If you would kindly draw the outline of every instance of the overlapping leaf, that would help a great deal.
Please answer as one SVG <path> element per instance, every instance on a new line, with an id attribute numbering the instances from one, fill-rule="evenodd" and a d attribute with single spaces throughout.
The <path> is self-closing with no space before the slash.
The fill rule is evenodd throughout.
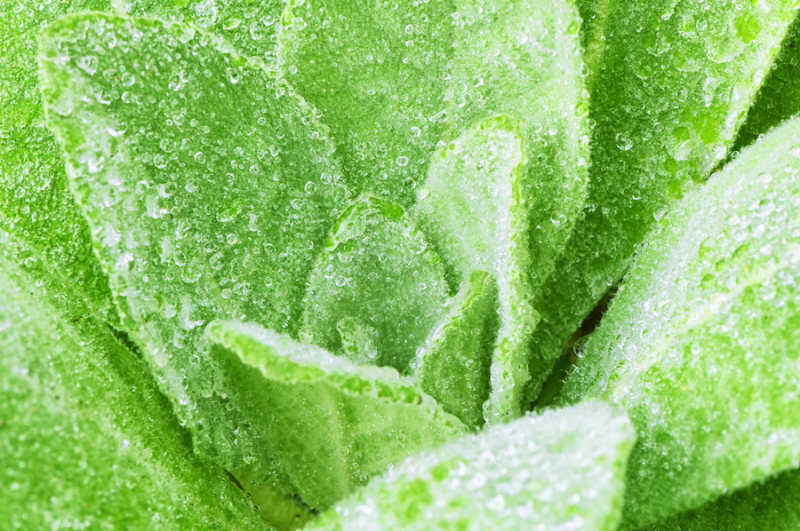
<path id="1" fill-rule="evenodd" d="M 528 172 L 520 121 L 502 116 L 482 121 L 448 146 L 435 153 L 426 184 L 420 191 L 415 214 L 450 268 L 453 282 L 459 286 L 471 271 L 486 270 L 496 279 L 499 303 L 500 322 L 491 363 L 491 391 L 486 413 L 488 421 L 502 421 L 519 416 L 520 394 L 528 377 L 526 360 L 530 346 L 529 342 L 536 318 L 531 306 L 532 289 L 529 274 L 532 265 L 528 243 L 529 229 L 528 210 L 531 200 L 527 183 Z"/>
<path id="2" fill-rule="evenodd" d="M 219 346 L 214 355 L 233 384 L 229 391 L 232 399 L 248 404 L 251 419 L 261 428 L 253 434 L 262 439 L 270 451 L 272 475 L 290 486 L 311 508 L 324 509 L 346 496 L 391 465 L 425 448 L 435 446 L 466 431 L 456 417 L 444 413 L 434 400 L 392 369 L 357 365 L 313 346 L 296 342 L 288 337 L 255 325 L 230 322 L 214 322 L 205 329 L 208 337 Z"/>
<path id="3" fill-rule="evenodd" d="M 674 211 L 650 240 L 601 325 L 588 344 L 577 370 L 567 383 L 566 394 L 571 400 L 598 395 L 626 406 L 641 438 L 631 457 L 626 494 L 626 522 L 633 529 L 709 501 L 730 490 L 741 488 L 781 471 L 797 467 L 800 460 L 800 375 L 797 346 L 800 339 L 800 209 L 800 118 L 782 125 L 759 143 L 744 151 L 733 163 Z"/>
<path id="4" fill-rule="evenodd" d="M 543 315 L 533 339 L 535 347 L 531 360 L 532 386 L 538 386 L 546 376 L 548 368 L 597 301 L 620 279 L 646 234 L 681 195 L 707 176 L 725 156 L 728 148 L 796 13 L 797 1 L 774 0 L 697 3 L 659 0 L 652 2 L 596 2 L 593 9 L 584 2 L 584 12 L 593 12 L 603 23 L 601 58 L 594 67 L 590 116 L 593 126 L 589 195 L 583 219 L 578 223 L 567 247 L 537 298 L 536 309 Z"/>
<path id="5" fill-rule="evenodd" d="M 4 2 L 0 8 L 0 35 L 4 36 L 0 45 L 0 230 L 11 232 L 36 258 L 62 270 L 74 285 L 78 296 L 91 302 L 93 308 L 110 319 L 114 319 L 113 303 L 107 279 L 93 255 L 89 229 L 71 195 L 60 149 L 53 135 L 46 127 L 41 94 L 37 74 L 36 54 L 38 47 L 38 37 L 41 26 L 75 10 L 86 9 L 108 9 L 109 3 L 102 0 L 90 0 L 65 3 L 57 2 L 40 3 L 23 0 L 19 2 Z"/>
<path id="6" fill-rule="evenodd" d="M 534 280 L 546 278 L 577 216 L 585 195 L 588 140 L 577 19 L 572 6 L 560 0 L 541 0 L 527 5 L 490 0 L 416 2 L 400 7 L 388 1 L 370 5 L 360 2 L 323 3 L 314 0 L 292 3 L 284 15 L 285 30 L 281 35 L 281 72 L 322 114 L 322 120 L 331 125 L 346 170 L 358 189 L 393 199 L 407 207 L 414 202 L 414 188 L 424 182 L 432 151 L 445 146 L 485 119 L 504 114 L 521 120 L 524 148 L 529 157 L 525 187 L 531 232 L 529 239 Z"/>
<path id="7" fill-rule="evenodd" d="M 702 531 L 714 529 L 737 531 L 759 531 L 768 529 L 772 531 L 791 531 L 797 529 L 800 524 L 800 514 L 797 509 L 800 505 L 800 472 L 795 470 L 780 474 L 776 477 L 722 497 L 718 500 L 646 528 L 647 531 Z"/>
<path id="8" fill-rule="evenodd" d="M 0 255 L 0 451 L 0 484 L 3 489 L 0 518 L 7 529 L 117 528 L 255 530 L 268 528 L 221 468 L 193 454 L 189 435 L 173 415 L 170 404 L 159 392 L 144 363 L 117 338 L 110 327 L 93 317 L 69 278 L 52 271 L 50 264 L 29 256 L 19 265 L 18 243 L 4 233 Z"/>
<path id="9" fill-rule="evenodd" d="M 517 420 L 453 442 L 439 449 L 425 452 L 402 463 L 327 513 L 308 528 L 317 531 L 397 530 L 412 531 L 486 529 L 498 530 L 541 529 L 580 529 L 590 531 L 613 531 L 620 520 L 626 459 L 635 438 L 630 422 L 622 410 L 597 403 L 592 403 Z"/>
<path id="10" fill-rule="evenodd" d="M 72 185 L 90 226 L 101 261 L 108 271 L 126 324 L 158 370 L 164 388 L 192 429 L 197 445 L 228 468 L 238 468 L 264 454 L 257 439 L 244 436 L 250 426 L 241 406 L 225 400 L 227 384 L 208 358 L 201 328 L 214 317 L 247 318 L 290 331 L 298 328 L 306 277 L 345 196 L 335 165 L 327 159 L 332 148 L 307 107 L 285 86 L 193 26 L 102 14 L 70 15 L 47 28 L 42 37 L 42 76 L 50 126 L 56 131 L 66 152 Z M 247 444 L 235 445 L 233 431 L 241 429 Z"/>
<path id="11" fill-rule="evenodd" d="M 788 31 L 772 69 L 767 76 L 752 105 L 747 114 L 747 118 L 740 131 L 735 141 L 733 149 L 737 151 L 753 143 L 757 138 L 790 117 L 800 113 L 800 17 L 798 17 Z"/>
<path id="12" fill-rule="evenodd" d="M 320 110 L 323 121 L 331 127 L 344 169 L 356 192 L 369 192 L 397 201 L 406 208 L 412 204 L 415 186 L 423 182 L 431 153 L 445 133 L 447 117 L 444 100 L 449 66 L 453 54 L 454 28 L 451 16 L 454 12 L 453 0 L 436 0 L 428 2 L 406 2 L 400 7 L 396 2 L 359 0 L 344 2 L 302 1 L 292 0 L 282 18 L 284 26 L 279 53 L 282 75 L 312 104 Z"/>
<path id="13" fill-rule="evenodd" d="M 351 355 L 355 360 L 394 367 L 402 373 L 410 370 L 409 364 L 419 347 L 443 315 L 448 301 L 448 289 L 439 255 L 430 248 L 424 236 L 401 206 L 391 201 L 363 194 L 342 215 L 335 225 L 309 281 L 302 333 L 315 343 L 333 352 L 353 351 Z M 357 346 L 353 341 L 360 341 L 362 346 Z M 374 346 L 365 348 L 370 341 Z"/>
<path id="14" fill-rule="evenodd" d="M 499 328 L 497 290 L 493 277 L 487 271 L 473 271 L 463 282 L 460 290 L 450 305 L 449 312 L 439 323 L 417 352 L 415 376 L 421 387 L 441 404 L 444 410 L 456 416 L 469 427 L 477 428 L 484 424 L 484 402 L 489 399 L 490 387 L 490 371 L 493 353 Z"/>

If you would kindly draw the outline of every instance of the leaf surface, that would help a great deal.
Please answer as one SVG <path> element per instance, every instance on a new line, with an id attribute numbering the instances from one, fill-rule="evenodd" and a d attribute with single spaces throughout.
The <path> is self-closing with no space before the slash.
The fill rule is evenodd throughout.
<path id="1" fill-rule="evenodd" d="M 247 57 L 255 63 L 262 64 L 274 71 L 276 67 L 276 50 L 278 43 L 278 36 L 282 30 L 280 19 L 285 7 L 285 0 L 181 0 L 166 2 L 155 0 L 116 0 L 114 8 L 121 14 L 152 17 L 178 22 L 191 23 L 226 40 L 236 49 L 237 53 Z"/>
<path id="2" fill-rule="evenodd" d="M 310 110 L 285 86 L 228 49 L 228 45 L 191 26 L 146 19 L 91 13 L 66 17 L 44 30 L 40 58 L 49 122 L 65 149 L 72 186 L 90 226 L 100 259 L 107 270 L 127 328 L 156 368 L 162 386 L 193 433 L 195 445 L 228 469 L 239 468 L 265 455 L 259 440 L 246 436 L 247 429 L 256 429 L 247 421 L 246 406 L 225 400 L 229 383 L 217 372 L 201 330 L 212 318 L 247 318 L 284 330 L 297 332 L 306 280 L 326 234 L 347 196 L 334 164 L 327 159 L 332 148 Z M 247 443 L 234 444 L 236 429 Z"/>
<path id="3" fill-rule="evenodd" d="M 480 434 L 466 437 L 408 459 L 324 515 L 308 528 L 315 531 L 396 530 L 410 531 L 415 530 L 488 529 L 501 531 L 533 528 L 608 531 L 615 530 L 620 518 L 626 459 L 636 436 L 623 410 L 597 402 L 519 419 L 508 424 L 493 426 Z"/>
<path id="4" fill-rule="evenodd" d="M 601 325 L 587 345 L 576 372 L 568 379 L 565 394 L 571 401 L 599 396 L 626 406 L 639 433 L 639 442 L 631 457 L 626 494 L 626 528 L 637 528 L 703 503 L 797 465 L 800 460 L 800 410 L 796 407 L 800 385 L 797 344 L 800 339 L 800 210 L 800 119 L 793 119 L 744 152 L 696 194 L 690 195 L 650 238 Z"/>
<path id="5" fill-rule="evenodd" d="M 525 166 L 519 169 L 518 183 L 521 206 L 526 213 L 529 234 L 525 235 L 532 287 L 538 286 L 551 272 L 555 259 L 561 251 L 584 203 L 587 183 L 588 145 L 588 95 L 584 88 L 584 76 L 579 37 L 579 21 L 573 3 L 562 0 L 537 0 L 529 3 L 509 2 L 502 0 L 472 0 L 459 3 L 455 18 L 457 27 L 455 49 L 447 96 L 449 128 L 445 149 L 454 142 L 464 142 L 469 132 L 502 115 L 518 120 L 517 130 L 525 157 Z M 476 153 L 473 157 L 477 165 L 479 157 Z"/>
<path id="6" fill-rule="evenodd" d="M 0 452 L 0 484 L 4 485 L 0 516 L 7 528 L 34 530 L 71 527 L 110 528 L 256 530 L 269 528 L 255 513 L 242 492 L 231 483 L 223 470 L 193 453 L 189 435 L 174 416 L 169 401 L 160 393 L 146 366 L 110 327 L 92 315 L 90 308 L 80 302 L 71 279 L 51 270 L 51 264 L 30 257 L 19 263 L 18 242 L 4 234 L 0 254 Z"/>
<path id="7" fill-rule="evenodd" d="M 772 128 L 777 126 L 785 120 L 800 113 L 800 17 L 798 17 L 790 28 L 781 46 L 781 50 L 775 61 L 773 68 L 766 77 L 759 91 L 743 125 L 735 141 L 733 149 L 737 151 L 753 143 L 761 135 L 765 134 Z"/>
<path id="8" fill-rule="evenodd" d="M 758 531 L 766 529 L 777 531 L 793 531 L 800 525 L 800 515 L 797 510 L 800 505 L 800 472 L 793 470 L 727 495 L 717 500 L 692 511 L 688 511 L 647 528 L 646 531 L 697 531 L 713 529 L 724 529 L 734 531 Z"/>
<path id="9" fill-rule="evenodd" d="M 423 389 L 441 404 L 444 410 L 456 416 L 469 427 L 478 428 L 484 423 L 483 403 L 489 399 L 490 386 L 489 376 L 496 339 L 499 328 L 498 315 L 497 289 L 493 277 L 485 271 L 473 271 L 464 281 L 459 292 L 451 303 L 449 311 L 418 350 L 416 359 L 415 378 Z"/>
<path id="10" fill-rule="evenodd" d="M 357 333 L 375 337 L 376 348 L 370 356 L 363 356 L 360 360 L 393 367 L 402 373 L 410 370 L 409 363 L 414 358 L 416 351 L 443 315 L 448 301 L 448 289 L 439 255 L 430 249 L 423 233 L 416 229 L 412 219 L 398 203 L 368 195 L 361 195 L 341 216 L 334 226 L 309 281 L 302 332 L 323 348 L 338 353 L 347 350 L 348 339 L 342 340 L 346 327 Z"/>
<path id="11" fill-rule="evenodd" d="M 503 116 L 482 121 L 448 146 L 435 153 L 426 184 L 419 192 L 416 214 L 423 229 L 452 271 L 453 282 L 458 286 L 472 270 L 488 270 L 497 281 L 500 321 L 491 364 L 491 391 L 486 415 L 489 422 L 519 417 L 520 392 L 528 378 L 526 360 L 530 346 L 529 341 L 536 319 L 531 306 L 532 290 L 529 274 L 532 266 L 528 242 L 528 208 L 530 204 L 526 183 L 528 175 L 520 121 Z"/>
<path id="12" fill-rule="evenodd" d="M 75 296 L 84 301 L 105 318 L 115 321 L 115 312 L 107 277 L 93 254 L 89 229 L 71 193 L 60 149 L 52 133 L 46 127 L 41 92 L 39 86 L 36 57 L 40 27 L 72 11 L 83 9 L 107 9 L 109 3 L 101 0 L 84 0 L 66 3 L 56 2 L 41 3 L 23 0 L 19 2 L 4 2 L 0 7 L 0 34 L 4 37 L 0 43 L 0 172 L 0 230 L 13 233 L 21 246 L 24 242 L 26 257 L 43 260 L 52 266 L 61 269 L 76 287 Z"/>
<path id="13" fill-rule="evenodd" d="M 286 336 L 256 325 L 231 322 L 214 322 L 206 328 L 206 335 L 218 346 L 213 353 L 235 385 L 229 390 L 233 399 L 250 405 L 252 418 L 260 428 L 256 436 L 263 438 L 270 449 L 276 475 L 285 474 L 303 500 L 313 508 L 324 509 L 346 496 L 391 465 L 425 448 L 438 445 L 466 431 L 457 418 L 447 414 L 427 395 L 393 369 L 358 365 L 314 346 L 297 342 Z"/>
<path id="14" fill-rule="evenodd" d="M 550 277 L 536 295 L 535 308 L 542 316 L 533 339 L 534 348 L 530 362 L 533 386 L 539 387 L 570 337 L 604 294 L 619 281 L 646 235 L 683 194 L 693 189 L 724 158 L 751 101 L 768 71 L 790 25 L 797 15 L 795 0 L 738 1 L 711 4 L 660 0 L 644 4 L 635 1 L 610 2 L 604 25 L 602 58 L 595 69 L 589 116 L 593 124 L 590 183 L 584 217 L 577 224 Z"/>
<path id="15" fill-rule="evenodd" d="M 453 51 L 454 33 L 452 0 L 405 3 L 401 7 L 393 2 L 359 0 L 344 2 L 324 2 L 320 0 L 290 1 L 282 18 L 284 26 L 280 39 L 281 74 L 312 104 L 320 110 L 323 121 L 331 127 L 343 166 L 356 192 L 368 192 L 394 200 L 408 208 L 413 202 L 415 186 L 423 182 L 430 154 L 445 131 L 447 116 L 444 99 L 447 75 Z"/>

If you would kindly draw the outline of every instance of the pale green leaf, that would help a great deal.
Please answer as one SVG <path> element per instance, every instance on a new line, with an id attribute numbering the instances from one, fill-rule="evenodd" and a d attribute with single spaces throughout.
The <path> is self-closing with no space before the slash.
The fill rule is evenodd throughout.
<path id="1" fill-rule="evenodd" d="M 478 428 L 484 423 L 483 403 L 489 399 L 490 384 L 489 377 L 493 353 L 499 328 L 497 288 L 491 275 L 485 271 L 474 271 L 463 282 L 459 292 L 451 303 L 448 314 L 442 319 L 417 353 L 415 376 L 421 387 L 441 404 L 444 410 L 456 416 L 469 427 Z"/>
<path id="2" fill-rule="evenodd" d="M 471 0 L 459 3 L 455 18 L 457 27 L 455 49 L 446 100 L 449 123 L 447 142 L 461 141 L 484 121 L 499 116 L 509 116 L 519 121 L 517 130 L 525 157 L 525 166 L 520 169 L 518 185 L 523 209 L 527 210 L 526 249 L 518 252 L 529 255 L 530 283 L 536 287 L 550 274 L 555 260 L 561 251 L 584 203 L 587 184 L 588 146 L 588 93 L 584 90 L 578 17 L 572 2 L 564 0 L 537 0 L 525 3 L 502 0 Z M 522 387 L 523 381 L 517 381 L 517 386 Z"/>
<path id="3" fill-rule="evenodd" d="M 493 426 L 480 434 L 466 437 L 406 460 L 327 513 L 307 529 L 317 531 L 395 531 L 476 530 L 517 531 L 523 529 L 614 531 L 620 519 L 626 460 L 635 438 L 630 422 L 621 408 L 611 408 L 601 403 L 591 403 L 516 420 L 508 424 Z"/>
<path id="4" fill-rule="evenodd" d="M 600 326 L 588 342 L 577 371 L 570 378 L 564 391 L 570 400 L 599 396 L 626 406 L 641 438 L 631 457 L 626 494 L 626 528 L 636 528 L 703 503 L 781 471 L 797 467 L 800 460 L 800 371 L 798 363 L 800 336 L 800 151 L 800 118 L 788 122 L 747 150 L 699 191 L 688 197 L 650 238 Z"/>
<path id="5" fill-rule="evenodd" d="M 532 267 L 528 241 L 529 231 L 528 208 L 531 202 L 527 184 L 528 176 L 520 121 L 502 116 L 481 121 L 457 140 L 434 154 L 427 181 L 419 193 L 416 214 L 424 231 L 452 271 L 453 282 L 458 286 L 471 270 L 488 270 L 497 281 L 500 321 L 491 365 L 491 391 L 486 417 L 489 422 L 519 417 L 520 394 L 528 377 L 527 362 L 530 336 L 537 319 L 531 306 L 532 290 L 529 274 Z"/>
<path id="6" fill-rule="evenodd" d="M 103 14 L 84 14 L 66 17 L 43 31 L 40 59 L 49 122 L 66 150 L 72 186 L 90 226 L 99 257 L 107 270 L 127 327 L 158 371 L 162 388 L 179 407 L 179 414 L 192 430 L 196 445 L 228 469 L 239 468 L 266 454 L 259 440 L 245 434 L 256 427 L 247 421 L 247 406 L 225 399 L 228 382 L 214 369 L 201 328 L 213 318 L 248 318 L 286 331 L 297 331 L 306 279 L 327 232 L 346 200 L 335 165 L 327 159 L 332 148 L 309 110 L 290 90 L 194 26 Z M 248 443 L 235 444 L 234 430 Z"/>
<path id="7" fill-rule="evenodd" d="M 642 531 L 703 531 L 714 530 L 737 531 L 794 531 L 800 527 L 800 471 L 794 470 L 781 474 L 762 483 L 758 483 L 739 491 L 732 493 L 692 511 L 688 511 L 647 528 Z"/>
<path id="8" fill-rule="evenodd" d="M 369 192 L 397 201 L 406 207 L 413 203 L 414 187 L 423 182 L 431 153 L 443 135 L 448 117 L 444 101 L 449 65 L 453 54 L 454 32 L 452 0 L 435 0 L 424 2 L 405 2 L 401 6 L 394 2 L 359 0 L 332 2 L 320 0 L 291 0 L 282 19 L 284 28 L 280 36 L 279 58 L 281 62 L 281 74 L 312 104 L 320 110 L 324 122 L 330 126 L 345 171 L 356 192 Z"/>
<path id="9" fill-rule="evenodd" d="M 374 336 L 377 349 L 368 361 L 384 366 L 392 366 L 402 373 L 408 371 L 410 361 L 444 313 L 448 298 L 448 289 L 439 255 L 429 249 L 425 238 L 402 207 L 394 202 L 363 194 L 342 215 L 335 225 L 309 281 L 302 333 L 316 344 L 338 354 L 349 350 L 348 341 L 341 341 L 344 328 L 361 328 L 359 333 Z"/>
<path id="10" fill-rule="evenodd" d="M 4 234 L 0 254 L 0 452 L 1 518 L 3 528 L 36 531 L 44 529 L 140 529 L 167 530 L 185 529 L 254 530 L 268 528 L 222 469 L 193 453 L 189 434 L 173 415 L 169 401 L 160 394 L 144 362 L 120 341 L 121 337 L 91 314 L 91 309 L 80 303 L 71 278 L 49 271 L 50 265 L 30 257 L 19 265 L 18 243 Z"/>
<path id="11" fill-rule="evenodd" d="M 536 297 L 535 309 L 543 316 L 532 341 L 535 346 L 530 363 L 533 385 L 539 387 L 572 333 L 606 292 L 619 280 L 630 264 L 636 250 L 655 223 L 686 192 L 694 188 L 724 158 L 750 102 L 769 69 L 791 22 L 796 16 L 797 0 L 774 0 L 697 3 L 659 0 L 645 4 L 633 1 L 609 2 L 604 25 L 602 58 L 596 63 L 589 116 L 593 124 L 589 195 L 584 218 L 580 220 L 549 278 Z"/>
<path id="12" fill-rule="evenodd" d="M 60 269 L 76 287 L 75 296 L 90 303 L 93 309 L 113 321 L 115 314 L 107 277 L 93 255 L 89 229 L 74 201 L 65 172 L 61 152 L 53 135 L 46 126 L 38 78 L 36 57 L 39 31 L 42 26 L 72 11 L 83 9 L 107 9 L 108 2 L 101 0 L 44 3 L 22 0 L 0 5 L 0 102 L 0 230 L 11 232 L 26 249 L 26 256 L 43 260 L 51 266 Z"/>
<path id="13" fill-rule="evenodd" d="M 271 466 L 276 477 L 285 476 L 304 502 L 317 509 L 324 509 L 346 496 L 391 465 L 428 447 L 435 446 L 466 431 L 457 418 L 447 414 L 427 395 L 393 369 L 358 365 L 314 346 L 297 342 L 286 336 L 256 325 L 231 322 L 214 322 L 205 329 L 208 337 L 219 346 L 212 353 L 220 362 L 220 367 L 234 384 L 229 390 L 229 398 L 249 405 L 251 418 L 260 427 L 256 434 L 270 450 Z"/>

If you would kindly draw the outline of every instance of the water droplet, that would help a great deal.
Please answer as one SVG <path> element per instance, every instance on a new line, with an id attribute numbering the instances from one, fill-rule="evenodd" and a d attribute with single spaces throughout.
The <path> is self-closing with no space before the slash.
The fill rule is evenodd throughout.
<path id="1" fill-rule="evenodd" d="M 403 167 L 408 165 L 409 161 L 408 157 L 404 156 L 401 156 L 396 159 L 396 164 L 399 166 Z"/>
<path id="2" fill-rule="evenodd" d="M 204 154 L 202 152 L 198 152 L 194 155 L 194 159 L 197 163 L 202 164 L 206 163 L 206 158 Z"/>
<path id="3" fill-rule="evenodd" d="M 122 76 L 121 81 L 123 86 L 128 87 L 132 86 L 135 82 L 135 77 L 131 74 L 126 72 Z"/>
<path id="4" fill-rule="evenodd" d="M 203 0 L 205 1 L 195 4 L 194 8 L 196 16 L 194 23 L 201 27 L 206 28 L 216 23 L 218 12 L 214 0 Z"/>
<path id="5" fill-rule="evenodd" d="M 94 75 L 97 69 L 98 65 L 98 59 L 94 56 L 85 56 L 78 59 L 77 63 L 79 67 L 90 75 Z"/>
<path id="6" fill-rule="evenodd" d="M 632 141 L 628 137 L 621 133 L 616 134 L 616 143 L 617 147 L 621 150 L 626 151 L 630 150 L 633 146 Z"/>
<path id="7" fill-rule="evenodd" d="M 346 285 L 347 281 L 347 280 L 344 276 L 340 275 L 336 277 L 335 281 L 335 285 L 338 287 L 342 287 Z"/>

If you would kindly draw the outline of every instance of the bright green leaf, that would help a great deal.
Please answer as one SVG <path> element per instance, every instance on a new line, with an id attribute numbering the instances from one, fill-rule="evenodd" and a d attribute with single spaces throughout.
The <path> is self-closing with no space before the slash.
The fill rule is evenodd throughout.
<path id="1" fill-rule="evenodd" d="M 589 116 L 593 124 L 589 194 L 583 220 L 579 221 L 553 272 L 536 297 L 535 308 L 543 315 L 532 341 L 535 346 L 531 359 L 532 385 L 539 387 L 569 338 L 603 295 L 619 280 L 631 263 L 634 252 L 660 217 L 722 161 L 751 100 L 770 67 L 791 22 L 797 16 L 797 0 L 776 0 L 716 2 L 678 2 L 674 0 L 658 0 L 646 3 L 636 1 L 608 2 L 604 25 L 602 57 L 595 68 Z M 737 21 L 746 20 L 748 36 L 737 33 Z"/>
<path id="2" fill-rule="evenodd" d="M 115 0 L 115 9 L 121 13 L 130 15 L 156 17 L 164 20 L 191 23 L 230 42 L 239 53 L 274 70 L 278 37 L 281 30 L 280 18 L 285 8 L 285 0 L 167 0 Z"/>
<path id="3" fill-rule="evenodd" d="M 800 460 L 800 372 L 798 363 L 800 338 L 800 142 L 800 119 L 793 119 L 742 154 L 698 192 L 688 197 L 650 238 L 598 330 L 594 334 L 564 392 L 570 400 L 599 396 L 626 406 L 641 437 L 631 457 L 626 504 L 627 528 L 636 528 L 703 503 L 781 471 L 797 467 Z"/>
<path id="4" fill-rule="evenodd" d="M 579 529 L 589 531 L 615 531 L 621 514 L 626 459 L 635 439 L 629 420 L 621 408 L 611 408 L 601 403 L 589 403 L 566 409 L 523 418 L 504 425 L 493 426 L 480 434 L 466 437 L 408 459 L 321 517 L 309 530 L 342 531 L 405 531 L 462 530 Z"/>
<path id="5" fill-rule="evenodd" d="M 346 496 L 391 465 L 425 448 L 437 445 L 466 431 L 458 419 L 443 412 L 434 400 L 392 369 L 358 365 L 313 346 L 296 342 L 288 337 L 252 324 L 229 322 L 214 322 L 205 329 L 209 339 L 221 347 L 214 350 L 214 356 L 220 360 L 221 369 L 234 384 L 229 391 L 231 400 L 249 404 L 251 417 L 260 429 L 255 435 L 265 440 L 275 477 L 286 477 L 296 492 L 311 507 L 324 509 Z"/>
<path id="6" fill-rule="evenodd" d="M 489 398 L 490 385 L 489 378 L 492 356 L 499 327 L 497 289 L 493 277 L 485 271 L 474 271 L 465 279 L 459 292 L 451 303 L 449 312 L 437 326 L 417 353 L 415 376 L 421 387 L 441 404 L 444 410 L 456 416 L 469 427 L 478 428 L 484 423 L 483 403 Z"/>
<path id="7" fill-rule="evenodd" d="M 123 344 L 109 326 L 95 318 L 74 292 L 72 278 L 47 275 L 50 265 L 30 257 L 19 267 L 17 242 L 5 235 L 0 253 L 0 448 L 1 519 L 3 528 L 29 530 L 86 528 L 176 530 L 207 529 L 238 530 L 267 528 L 223 470 L 193 453 L 189 434 L 172 414 L 170 402 L 160 394 L 144 362 Z"/>
<path id="8" fill-rule="evenodd" d="M 757 138 L 790 117 L 800 113 L 800 16 L 792 25 L 787 34 L 773 68 L 766 77 L 760 90 L 735 141 L 734 150 L 739 150 L 753 143 Z"/>
<path id="9" fill-rule="evenodd" d="M 395 2 L 358 0 L 334 2 L 291 0 L 283 16 L 284 29 L 280 36 L 281 73 L 306 99 L 320 110 L 323 121 L 331 127 L 345 171 L 355 191 L 372 193 L 395 200 L 407 207 L 413 202 L 414 187 L 424 181 L 430 154 L 443 135 L 448 116 L 444 100 L 449 65 L 454 50 L 453 0 L 434 0 L 423 2 L 404 2 L 400 8 Z"/>
<path id="10" fill-rule="evenodd" d="M 402 373 L 407 371 L 416 351 L 443 315 L 448 301 L 448 290 L 439 256 L 429 248 L 424 237 L 401 206 L 388 200 L 362 194 L 342 215 L 335 225 L 309 281 L 303 328 L 302 332 L 316 344 L 336 353 L 346 352 L 350 347 L 343 333 L 348 328 L 359 334 L 374 336 L 377 349 L 368 361 L 384 366 L 392 366 Z"/>
<path id="11" fill-rule="evenodd" d="M 193 432 L 196 445 L 228 469 L 239 468 L 263 453 L 258 439 L 248 438 L 247 406 L 224 399 L 228 384 L 216 371 L 202 336 L 202 327 L 215 317 L 251 319 L 287 331 L 297 331 L 307 276 L 346 195 L 334 164 L 327 159 L 332 148 L 309 110 L 288 88 L 193 26 L 102 14 L 83 14 L 64 18 L 47 28 L 42 35 L 41 66 L 49 122 L 66 150 L 72 185 L 90 225 L 101 261 L 109 271 L 119 306 L 125 311 L 125 324 L 156 367 L 163 387 Z M 235 445 L 233 433 L 237 428 L 247 444 Z"/>
<path id="12" fill-rule="evenodd" d="M 644 529 L 643 531 L 702 531 L 715 530 L 738 531 L 794 531 L 800 527 L 800 514 L 797 509 L 800 505 L 800 471 L 794 470 L 779 475 L 762 483 L 755 484 L 740 491 L 732 493 L 699 508 L 679 515 Z"/>
<path id="13" fill-rule="evenodd" d="M 455 142 L 467 142 L 471 130 L 482 127 L 481 123 L 499 116 L 510 116 L 518 121 L 517 130 L 525 157 L 525 166 L 519 169 L 518 187 L 522 209 L 527 210 L 526 248 L 517 252 L 529 255 L 530 283 L 536 287 L 549 275 L 584 203 L 587 184 L 588 146 L 588 94 L 584 91 L 578 17 L 572 2 L 563 0 L 539 0 L 524 3 L 501 0 L 471 0 L 459 3 L 456 21 L 456 47 L 446 101 L 450 128 L 445 150 Z M 524 382 L 514 377 L 517 387 L 521 388 Z M 476 165 L 481 166 L 478 155 L 473 155 Z"/>
<path id="14" fill-rule="evenodd" d="M 20 243 L 24 243 L 28 257 L 43 260 L 51 266 L 60 269 L 76 287 L 75 297 L 89 302 L 92 308 L 114 321 L 115 313 L 107 278 L 93 254 L 89 229 L 74 201 L 64 169 L 64 161 L 53 134 L 46 128 L 42 100 L 37 73 L 36 55 L 40 27 L 72 11 L 82 9 L 106 9 L 109 3 L 102 0 L 43 3 L 24 0 L 17 2 L 3 2 L 0 6 L 0 93 L 0 230 L 13 233 Z"/>
<path id="15" fill-rule="evenodd" d="M 528 377 L 526 361 L 530 346 L 528 342 L 537 318 L 531 306 L 532 291 L 529 274 L 532 267 L 528 241 L 528 175 L 520 122 L 504 116 L 482 121 L 456 141 L 435 153 L 427 181 L 419 193 L 416 214 L 423 229 L 452 271 L 451 275 L 458 286 L 471 270 L 487 270 L 496 278 L 499 302 L 500 326 L 492 359 L 490 401 L 486 412 L 488 421 L 506 420 L 519 416 L 520 393 Z"/>

